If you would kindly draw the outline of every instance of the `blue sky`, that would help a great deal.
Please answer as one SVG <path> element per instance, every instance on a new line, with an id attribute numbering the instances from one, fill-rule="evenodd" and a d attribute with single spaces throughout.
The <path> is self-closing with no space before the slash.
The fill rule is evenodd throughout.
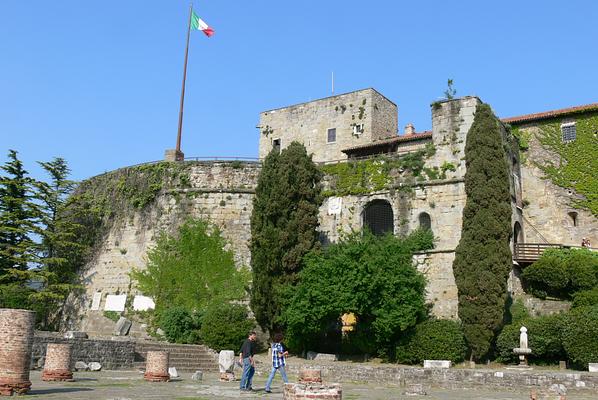
<path id="1" fill-rule="evenodd" d="M 431 128 L 430 103 L 441 97 L 448 78 L 454 79 L 457 95 L 478 95 L 503 117 L 598 102 L 598 1 L 447 1 L 261 0 L 194 0 L 195 10 L 217 33 L 209 39 L 200 32 L 192 32 L 182 146 L 186 156 L 257 156 L 258 112 L 330 95 L 330 74 L 334 70 L 337 94 L 372 86 L 399 105 L 400 130 L 411 121 L 419 132 Z M 41 176 L 35 162 L 61 156 L 68 160 L 76 180 L 125 166 L 163 158 L 164 150 L 175 146 L 189 1 L 172 0 L 82 1 L 0 0 L 0 162 L 5 162 L 8 149 L 16 149 L 33 176 Z"/>

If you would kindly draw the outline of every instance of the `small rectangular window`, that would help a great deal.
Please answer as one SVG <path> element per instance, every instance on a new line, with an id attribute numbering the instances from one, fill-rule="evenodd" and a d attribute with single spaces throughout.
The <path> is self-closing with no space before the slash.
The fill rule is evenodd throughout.
<path id="1" fill-rule="evenodd" d="M 358 136 L 364 132 L 364 124 L 357 124 L 353 125 L 353 135 Z"/>
<path id="2" fill-rule="evenodd" d="M 336 128 L 332 128 L 327 130 L 327 141 L 328 143 L 332 143 L 336 142 Z"/>
<path id="3" fill-rule="evenodd" d="M 273 150 L 280 151 L 281 143 L 281 139 L 273 139 L 272 143 L 273 145 Z"/>
<path id="4" fill-rule="evenodd" d="M 575 122 L 571 122 L 569 123 L 564 123 L 561 125 L 562 139 L 563 142 L 570 142 L 576 140 L 576 126 Z"/>

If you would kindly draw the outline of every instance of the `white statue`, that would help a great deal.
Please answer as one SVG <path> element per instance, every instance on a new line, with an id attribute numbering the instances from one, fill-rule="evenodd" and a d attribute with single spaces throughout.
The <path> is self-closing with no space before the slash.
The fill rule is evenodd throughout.
<path id="1" fill-rule="evenodd" d="M 528 349 L 528 345 L 527 328 L 523 326 L 520 329 L 520 346 L 518 346 L 522 349 Z"/>

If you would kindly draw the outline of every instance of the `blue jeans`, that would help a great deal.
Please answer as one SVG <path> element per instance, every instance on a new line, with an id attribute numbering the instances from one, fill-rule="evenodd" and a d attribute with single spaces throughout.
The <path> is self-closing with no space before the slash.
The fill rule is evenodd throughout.
<path id="1" fill-rule="evenodd" d="M 243 371 L 240 383 L 240 390 L 248 390 L 252 388 L 252 380 L 255 370 L 254 366 L 252 365 L 249 357 L 243 359 Z"/>
<path id="2" fill-rule="evenodd" d="M 284 366 L 281 366 L 277 368 L 276 367 L 272 367 L 272 369 L 267 381 L 265 388 L 266 391 L 270 391 L 272 381 L 274 377 L 277 370 L 280 371 L 284 383 L 288 383 L 288 380 Z"/>

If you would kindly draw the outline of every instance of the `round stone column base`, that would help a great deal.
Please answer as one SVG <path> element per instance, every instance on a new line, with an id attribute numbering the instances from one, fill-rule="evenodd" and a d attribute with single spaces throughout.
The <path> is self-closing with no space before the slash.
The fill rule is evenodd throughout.
<path id="1" fill-rule="evenodd" d="M 153 382 L 167 382 L 171 379 L 169 374 L 164 374 L 151 372 L 147 372 L 144 374 L 144 378 L 146 381 Z"/>
<path id="2" fill-rule="evenodd" d="M 12 396 L 13 393 L 19 395 L 25 394 L 30 390 L 31 386 L 31 381 L 17 381 L 5 378 L 0 378 L 0 395 L 7 396 Z"/>
<path id="3" fill-rule="evenodd" d="M 44 381 L 67 381 L 71 382 L 74 381 L 72 372 L 68 370 L 62 371 L 45 371 L 44 369 L 41 379 Z"/>

